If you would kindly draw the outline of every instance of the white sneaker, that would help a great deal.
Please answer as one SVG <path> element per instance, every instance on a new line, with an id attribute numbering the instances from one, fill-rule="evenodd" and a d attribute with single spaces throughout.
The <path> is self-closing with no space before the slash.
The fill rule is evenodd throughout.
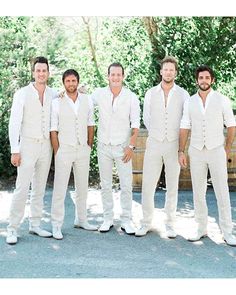
<path id="1" fill-rule="evenodd" d="M 39 236 L 42 237 L 47 238 L 52 237 L 52 233 L 42 229 L 38 226 L 37 227 L 35 226 L 30 226 L 29 231 L 30 234 L 34 234 Z"/>
<path id="2" fill-rule="evenodd" d="M 137 237 L 141 237 L 146 235 L 150 230 L 151 232 L 151 227 L 146 225 L 143 225 L 142 227 L 135 232 L 135 236 Z"/>
<path id="3" fill-rule="evenodd" d="M 177 237 L 177 235 L 172 226 L 168 225 L 164 226 L 166 227 L 166 236 L 171 239 L 173 239 Z"/>
<path id="4" fill-rule="evenodd" d="M 61 231 L 61 227 L 57 226 L 53 227 L 52 233 L 53 237 L 54 238 L 58 240 L 64 239 L 63 238 L 63 236 Z"/>
<path id="5" fill-rule="evenodd" d="M 99 229 L 100 232 L 108 232 L 113 226 L 112 222 L 110 221 L 104 221 L 100 228 Z"/>
<path id="6" fill-rule="evenodd" d="M 80 228 L 90 231 L 94 231 L 98 230 L 98 227 L 87 222 L 88 221 L 81 222 L 77 222 L 77 220 L 74 224 L 75 229 L 76 228 Z"/>
<path id="7" fill-rule="evenodd" d="M 227 245 L 235 247 L 236 245 L 236 237 L 231 234 L 224 234 L 224 241 L 225 241 Z"/>
<path id="8" fill-rule="evenodd" d="M 133 235 L 135 234 L 135 230 L 134 227 L 130 221 L 128 222 L 126 222 L 121 224 L 121 228 L 125 233 L 129 235 Z"/>
<path id="9" fill-rule="evenodd" d="M 16 230 L 12 229 L 13 230 L 7 230 L 6 244 L 7 243 L 11 245 L 13 245 L 17 243 L 17 234 Z"/>
<path id="10" fill-rule="evenodd" d="M 188 237 L 187 240 L 191 242 L 195 242 L 198 241 L 203 238 L 207 237 L 207 231 L 205 230 L 198 230 L 192 237 Z"/>

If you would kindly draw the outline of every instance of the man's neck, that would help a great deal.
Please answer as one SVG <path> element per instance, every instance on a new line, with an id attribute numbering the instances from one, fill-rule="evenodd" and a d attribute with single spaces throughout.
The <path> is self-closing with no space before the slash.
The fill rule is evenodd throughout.
<path id="1" fill-rule="evenodd" d="M 116 97 L 120 94 L 120 93 L 122 89 L 122 85 L 121 87 L 113 87 L 111 88 L 110 86 L 110 90 L 115 98 Z"/>
<path id="2" fill-rule="evenodd" d="M 202 91 L 204 90 L 199 89 L 198 93 L 202 100 L 206 100 L 207 95 L 210 93 L 211 89 L 212 88 L 208 89 L 207 91 Z"/>
<path id="3" fill-rule="evenodd" d="M 38 83 L 34 82 L 33 84 L 37 91 L 41 92 L 45 92 L 44 91 L 46 87 L 46 83 Z"/>
<path id="4" fill-rule="evenodd" d="M 67 96 L 71 99 L 72 99 L 73 102 L 75 102 L 78 96 L 78 92 L 77 91 L 73 93 L 67 93 L 66 91 Z"/>
<path id="5" fill-rule="evenodd" d="M 162 81 L 161 84 L 162 89 L 165 91 L 169 91 L 174 85 L 174 81 L 173 81 L 169 83 L 164 82 L 166 81 Z"/>

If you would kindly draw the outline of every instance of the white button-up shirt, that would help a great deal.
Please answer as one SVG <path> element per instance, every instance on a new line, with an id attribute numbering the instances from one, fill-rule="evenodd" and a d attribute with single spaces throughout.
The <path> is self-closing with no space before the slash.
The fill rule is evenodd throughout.
<path id="1" fill-rule="evenodd" d="M 59 121 L 59 102 L 60 98 L 56 98 L 58 99 L 53 100 L 52 104 L 51 121 L 51 126 L 50 131 L 58 131 Z M 65 97 L 76 116 L 78 115 L 78 111 L 80 106 L 80 100 L 79 98 L 81 94 L 79 92 L 75 103 L 65 92 Z M 93 103 L 90 97 L 88 97 L 89 109 L 88 119 L 87 124 L 89 126 L 93 126 L 95 125 L 94 116 L 94 110 Z"/>
<path id="2" fill-rule="evenodd" d="M 150 125 L 151 103 L 150 104 L 151 96 L 151 91 L 148 90 L 145 95 L 144 103 L 143 120 L 146 127 L 149 130 Z M 166 107 L 165 105 L 165 101 L 164 92 L 161 86 L 161 84 L 160 82 L 157 86 L 157 92 L 160 92 L 161 95 L 163 100 L 163 104 L 166 108 L 167 108 L 176 90 L 176 85 L 175 82 L 173 86 L 170 90 L 167 98 L 167 102 Z M 189 95 L 187 91 L 184 92 L 185 98 L 185 100 L 189 99 Z"/>
<path id="3" fill-rule="evenodd" d="M 222 104 L 223 115 L 224 117 L 224 125 L 227 127 L 235 126 L 235 119 L 233 115 L 232 117 L 232 112 L 231 101 L 226 97 L 222 100 L 218 102 Z M 191 129 L 191 119 L 189 113 L 189 99 L 185 101 L 184 106 L 183 116 L 181 122 L 180 128 L 185 129 Z M 199 106 L 202 114 L 205 114 L 209 103 L 215 94 L 215 92 L 212 88 L 211 90 L 207 96 L 206 99 L 205 104 L 205 108 L 202 102 L 202 100 L 198 93 L 196 94 L 198 98 Z"/>
<path id="4" fill-rule="evenodd" d="M 19 146 L 20 132 L 24 114 L 24 108 L 26 97 L 24 93 L 19 90 L 14 94 L 12 107 L 11 108 L 11 114 L 9 124 L 9 139 L 11 147 L 11 153 L 19 153 Z M 37 90 L 34 86 L 34 82 L 33 82 L 28 85 L 31 89 L 31 90 L 35 95 L 35 96 L 39 98 L 39 95 Z M 52 92 L 52 99 L 56 97 L 58 92 L 54 89 L 50 88 L 50 89 Z M 44 94 L 43 101 L 44 103 L 45 98 L 45 94 L 46 92 L 49 88 L 47 85 Z"/>

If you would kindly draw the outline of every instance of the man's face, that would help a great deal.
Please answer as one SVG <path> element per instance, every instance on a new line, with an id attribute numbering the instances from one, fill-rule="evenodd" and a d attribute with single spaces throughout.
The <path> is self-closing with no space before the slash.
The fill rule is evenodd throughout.
<path id="1" fill-rule="evenodd" d="M 116 87 L 122 87 L 122 84 L 124 79 L 124 75 L 122 73 L 122 68 L 120 67 L 113 66 L 110 68 L 110 72 L 108 76 L 109 85 L 111 88 Z"/>
<path id="2" fill-rule="evenodd" d="M 207 71 L 202 71 L 204 72 L 200 72 L 198 75 L 197 83 L 200 89 L 200 90 L 205 91 L 209 90 L 210 89 L 212 84 L 214 83 L 214 78 L 213 80 L 209 72 Z"/>
<path id="3" fill-rule="evenodd" d="M 36 63 L 34 69 L 33 74 L 33 78 L 34 78 L 36 83 L 41 84 L 46 84 L 49 77 L 49 73 L 48 68 L 46 63 Z"/>
<path id="4" fill-rule="evenodd" d="M 64 85 L 65 89 L 68 94 L 73 94 L 77 92 L 77 90 L 79 83 L 77 80 L 76 76 L 72 75 L 70 75 L 65 78 L 63 84 L 64 82 Z"/>
<path id="5" fill-rule="evenodd" d="M 172 83 L 174 81 L 177 74 L 177 72 L 175 68 L 175 64 L 174 64 L 170 62 L 166 62 L 168 63 L 164 63 L 161 70 L 160 71 L 161 77 L 162 75 L 162 80 L 167 83 Z"/>

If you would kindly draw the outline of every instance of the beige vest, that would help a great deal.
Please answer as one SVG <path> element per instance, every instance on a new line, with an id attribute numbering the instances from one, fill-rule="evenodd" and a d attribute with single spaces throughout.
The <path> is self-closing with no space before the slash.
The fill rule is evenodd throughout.
<path id="1" fill-rule="evenodd" d="M 193 95 L 190 99 L 189 106 L 189 115 L 191 122 L 191 134 L 190 145 L 194 147 L 199 150 L 202 150 L 204 146 L 209 150 L 217 147 L 223 145 L 225 140 L 223 130 L 224 132 L 224 125 L 223 108 L 221 103 L 223 96 L 219 93 L 215 92 L 211 99 L 205 112 L 205 114 L 201 112 L 201 109 L 199 103 L 199 99 L 197 94 Z"/>
<path id="2" fill-rule="evenodd" d="M 151 89 L 150 108 L 150 119 L 149 136 L 154 138 L 159 141 L 163 141 L 166 139 L 169 141 L 173 141 L 178 139 L 179 135 L 180 122 L 182 117 L 183 111 L 183 107 L 186 96 L 185 94 L 185 90 L 175 84 L 175 89 L 172 94 L 169 102 L 166 108 L 164 102 L 161 91 L 157 91 L 157 85 Z"/>
<path id="3" fill-rule="evenodd" d="M 31 84 L 21 89 L 24 93 L 25 98 L 23 119 L 21 127 L 20 136 L 38 139 L 42 139 L 44 138 L 49 139 L 50 122 L 51 102 L 53 98 L 53 93 L 52 88 L 46 87 L 44 95 L 44 102 L 42 107 L 38 97 L 37 92 L 32 89 L 33 86 Z"/>
<path id="4" fill-rule="evenodd" d="M 99 141 L 105 144 L 118 145 L 123 143 L 128 142 L 131 133 L 130 122 L 130 118 L 131 100 L 133 93 L 129 89 L 123 88 L 122 91 L 123 91 L 122 95 L 116 98 L 117 100 L 116 105 L 114 109 L 112 107 L 111 95 L 109 91 L 107 91 L 107 87 L 100 90 L 104 92 L 104 95 L 99 95 L 99 98 L 97 102 L 98 107 L 99 111 L 98 136 L 98 141 Z"/>
<path id="5" fill-rule="evenodd" d="M 88 128 L 88 120 L 89 108 L 88 97 L 82 93 L 79 97 L 80 103 L 77 116 L 65 97 L 63 97 L 59 100 L 58 133 L 58 139 L 60 144 L 65 144 L 75 146 L 78 144 L 83 145 L 87 145 L 88 135 L 87 126 Z"/>

